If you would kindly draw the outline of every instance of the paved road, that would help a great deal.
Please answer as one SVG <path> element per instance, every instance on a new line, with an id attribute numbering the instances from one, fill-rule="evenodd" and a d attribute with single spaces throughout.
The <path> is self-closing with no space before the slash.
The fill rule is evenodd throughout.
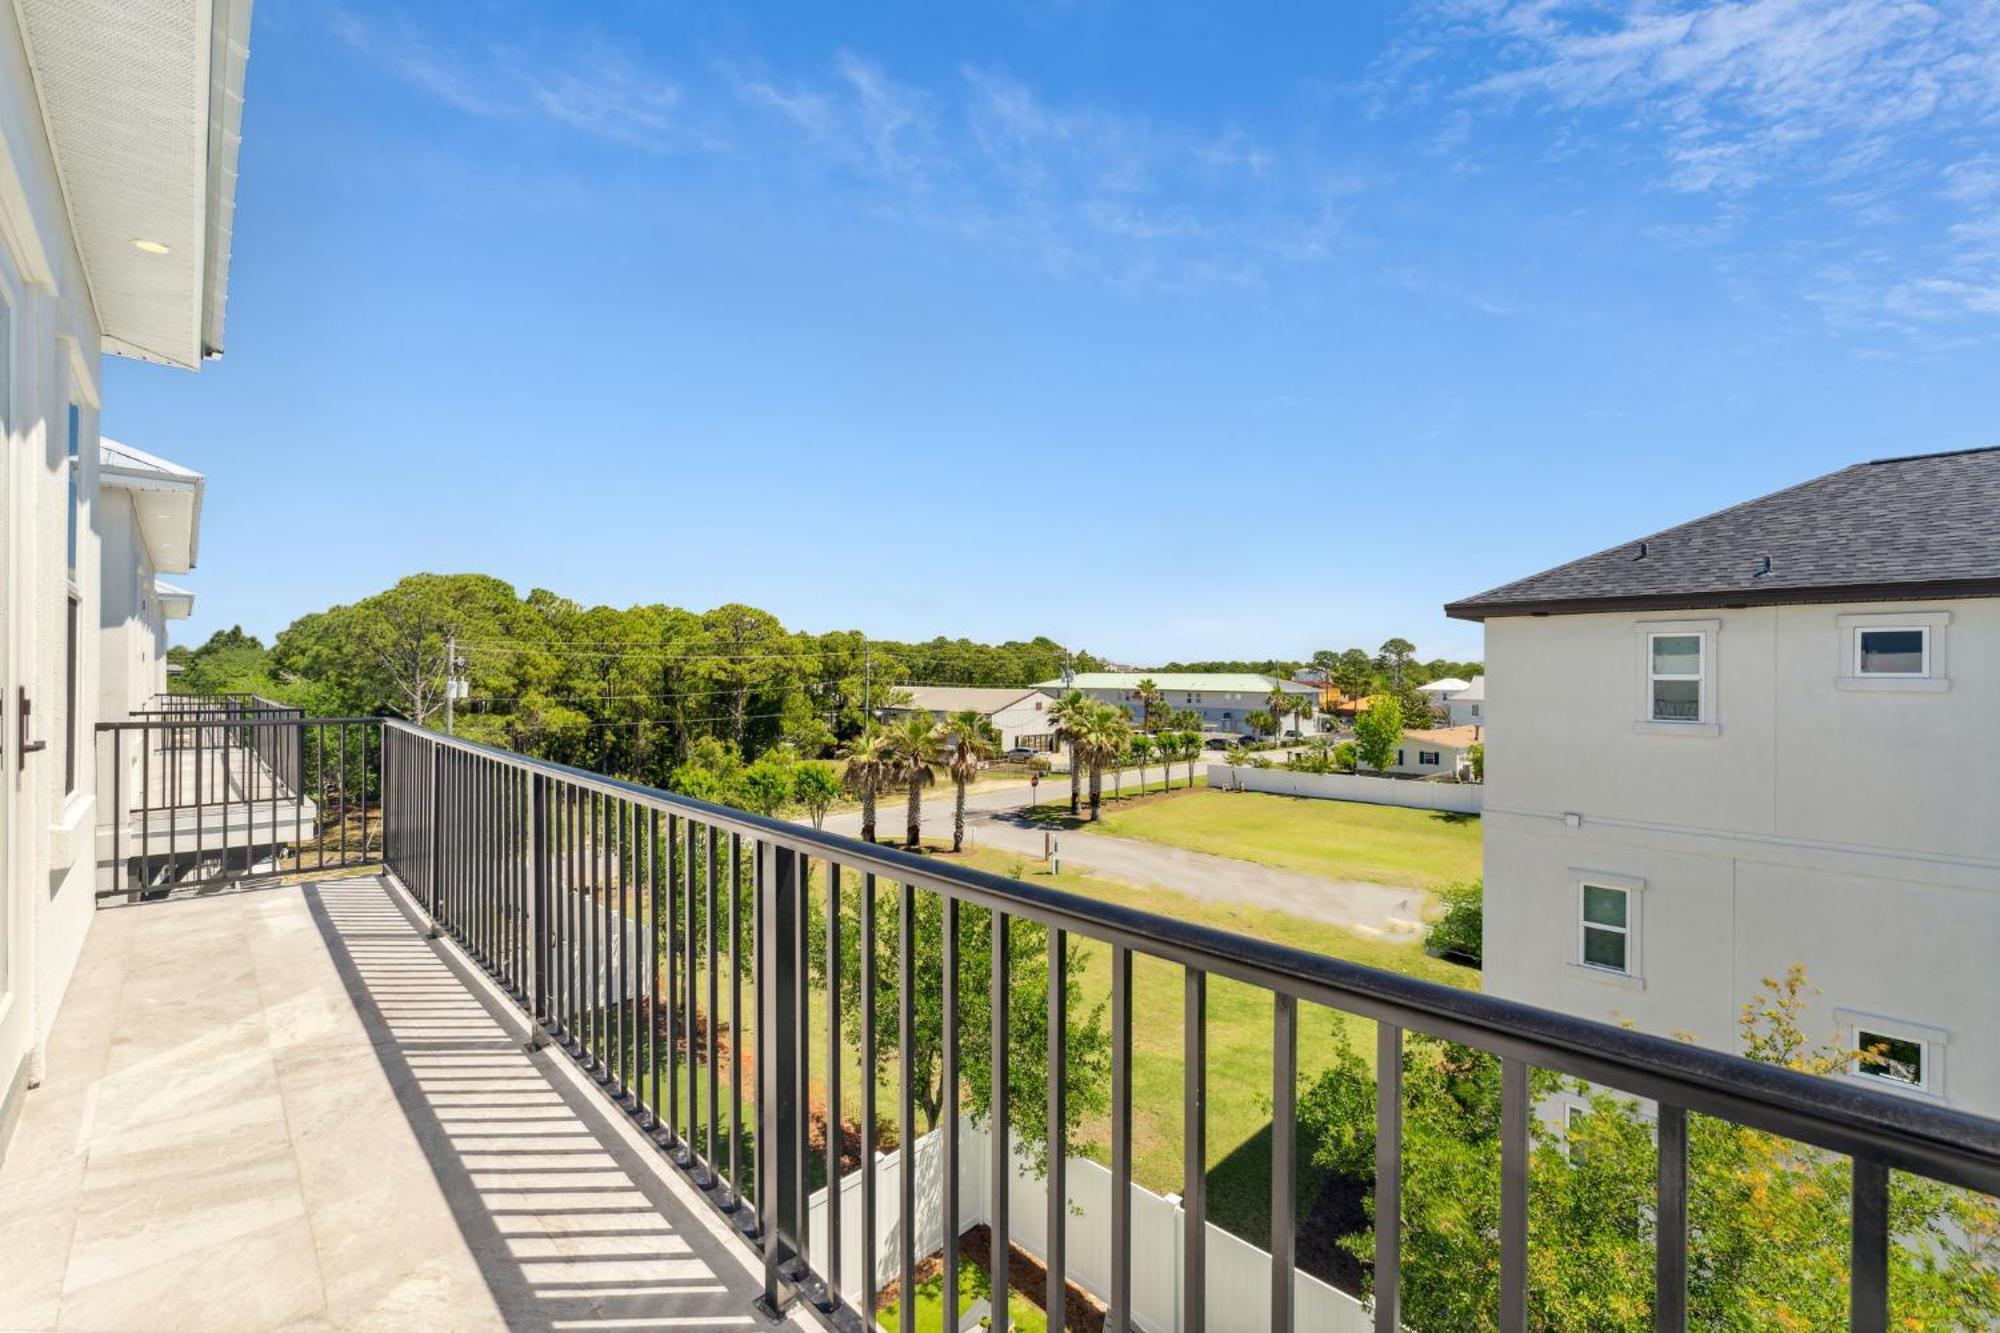
<path id="1" fill-rule="evenodd" d="M 1063 863 L 1141 885 L 1154 885 L 1215 902 L 1229 902 L 1276 910 L 1373 934 L 1406 935 L 1418 931 L 1427 896 L 1418 891 L 1360 881 L 1324 878 L 1236 859 L 1082 830 L 1056 833 Z M 975 847 L 1004 849 L 1037 859 L 1043 855 L 1045 830 L 1029 825 L 1019 813 L 1028 800 L 1026 783 L 995 786 L 967 793 L 967 838 Z M 954 804 L 950 787 L 942 786 L 925 792 L 923 831 L 928 840 L 950 839 Z M 877 813 L 877 837 L 893 837 L 904 828 L 904 801 L 898 796 L 882 803 Z M 829 815 L 826 829 L 852 836 L 860 831 L 858 812 Z M 1041 800 L 1065 799 L 1068 784 L 1043 780 Z"/>

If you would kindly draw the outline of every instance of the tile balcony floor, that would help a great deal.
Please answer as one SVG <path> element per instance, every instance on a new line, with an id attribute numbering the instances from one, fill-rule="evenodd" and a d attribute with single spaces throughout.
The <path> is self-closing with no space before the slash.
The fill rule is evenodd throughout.
<path id="1" fill-rule="evenodd" d="M 755 1327 L 749 1257 L 617 1113 L 601 1105 L 559 1052 L 525 1053 L 520 1016 L 476 983 L 379 878 L 355 878 L 100 912 L 52 1036 L 45 1085 L 30 1094 L 0 1174 L 0 1329 L 12 1330 L 689 1329 Z"/>

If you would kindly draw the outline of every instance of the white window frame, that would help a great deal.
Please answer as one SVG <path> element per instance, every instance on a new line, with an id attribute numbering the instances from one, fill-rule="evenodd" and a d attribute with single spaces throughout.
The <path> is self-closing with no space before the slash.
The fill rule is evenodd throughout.
<path id="1" fill-rule="evenodd" d="M 1570 872 L 1572 900 L 1576 923 L 1575 947 L 1568 966 L 1579 974 L 1636 989 L 1644 989 L 1642 965 L 1644 879 L 1622 874 L 1574 868 Z M 1626 896 L 1626 923 L 1623 928 L 1587 922 L 1585 916 L 1585 890 L 1590 887 L 1620 891 Z M 1621 932 L 1625 940 L 1625 967 L 1621 970 L 1586 961 L 1586 936 L 1589 929 Z"/>
<path id="2" fill-rule="evenodd" d="M 1632 729 L 1641 734 L 1688 737 L 1712 737 L 1720 734 L 1717 680 L 1721 621 L 1717 619 L 1635 622 L 1640 653 L 1637 716 Z M 1653 645 L 1656 638 L 1695 636 L 1700 639 L 1700 669 L 1696 675 L 1655 675 Z M 1660 680 L 1696 680 L 1698 691 L 1697 718 L 1690 720 L 1660 719 L 1654 716 L 1653 682 Z"/>
<path id="3" fill-rule="evenodd" d="M 1944 1094 L 1945 1057 L 1949 1034 L 1946 1029 L 1864 1011 L 1841 1008 L 1835 1010 L 1842 1046 L 1851 1051 L 1862 1050 L 1863 1034 L 1911 1042 L 1919 1046 L 1921 1080 L 1914 1084 L 1866 1069 L 1858 1057 L 1846 1073 L 1847 1078 L 1881 1090 L 1928 1100 L 1943 1100 Z"/>
<path id="4" fill-rule="evenodd" d="M 1835 684 L 1839 690 L 1861 692 L 1943 692 L 1949 690 L 1948 660 L 1950 612 L 1942 610 L 1909 610 L 1842 614 L 1836 618 L 1839 659 Z M 1861 672 L 1861 643 L 1864 632 L 1885 631 L 1923 631 L 1925 638 L 1924 670 L 1920 673 Z"/>
<path id="5" fill-rule="evenodd" d="M 1418 755 L 1419 766 L 1441 766 L 1441 751 L 1433 751 L 1419 750 Z"/>
<path id="6" fill-rule="evenodd" d="M 1920 625 L 1864 625 L 1854 627 L 1851 632 L 1854 650 L 1853 675 L 1859 677 L 1894 679 L 1920 679 L 1930 677 L 1930 627 Z M 1880 633 L 1917 633 L 1922 643 L 1919 668 L 1913 672 L 1869 671 L 1865 666 L 1864 640 L 1867 635 Z"/>

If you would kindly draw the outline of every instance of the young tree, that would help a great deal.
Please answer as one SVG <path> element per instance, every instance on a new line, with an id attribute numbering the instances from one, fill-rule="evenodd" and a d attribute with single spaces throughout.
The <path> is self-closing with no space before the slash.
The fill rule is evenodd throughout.
<path id="1" fill-rule="evenodd" d="M 876 838 L 876 813 L 877 795 L 889 769 L 890 753 L 888 733 L 872 722 L 850 743 L 848 756 L 843 769 L 843 784 L 860 800 L 862 817 L 861 839 L 872 844 Z"/>
<path id="2" fill-rule="evenodd" d="M 1142 733 L 1133 737 L 1130 743 L 1129 751 L 1131 759 L 1139 767 L 1141 782 L 1140 792 L 1143 796 L 1146 786 L 1146 773 L 1148 763 L 1158 751 L 1160 738 Z"/>
<path id="3" fill-rule="evenodd" d="M 795 767 L 792 778 L 792 800 L 806 809 L 815 829 L 822 828 L 825 815 L 833 802 L 840 794 L 841 782 L 832 769 L 821 762 L 800 763 Z"/>
<path id="4" fill-rule="evenodd" d="M 1715 1117 L 1689 1116 L 1688 1328 L 1723 1330 L 1840 1328 L 1847 1324 L 1851 1173 L 1848 1159 Z M 1650 1326 L 1652 1320 L 1656 1165 L 1651 1126 L 1635 1100 L 1538 1071 L 1530 1083 L 1538 1100 L 1567 1089 L 1585 1108 L 1561 1127 L 1532 1119 L 1529 1326 L 1564 1333 Z M 1416 1329 L 1492 1328 L 1498 1301 L 1494 1238 L 1499 1230 L 1500 1062 L 1489 1054 L 1414 1034 L 1405 1043 L 1401 1270 L 1405 1325 Z M 1898 1328 L 1989 1329 L 2000 1319 L 2000 1203 L 1913 1175 L 1897 1174 L 1890 1198 L 1889 1288 Z M 1319 1143 L 1314 1161 L 1354 1181 L 1372 1178 L 1375 1081 L 1358 1054 L 1348 1049 L 1301 1092 L 1301 1135 Z M 1739 1020 L 1747 1057 L 1830 1077 L 1850 1069 L 1862 1053 L 1808 1043 L 1799 1021 L 1810 990 L 1797 967 L 1769 980 Z M 1366 1231 L 1341 1242 L 1364 1260 L 1373 1248 Z"/>
<path id="5" fill-rule="evenodd" d="M 915 713 L 889 729 L 887 735 L 890 770 L 895 779 L 907 784 L 906 847 L 914 851 L 921 847 L 921 794 L 923 788 L 935 781 L 937 765 L 943 757 L 943 730 L 927 713 Z"/>
<path id="6" fill-rule="evenodd" d="M 1355 722 L 1355 745 L 1359 762 L 1380 772 L 1391 766 L 1403 734 L 1403 717 L 1400 702 L 1392 695 L 1378 694 L 1371 699 L 1369 707 L 1358 715 Z"/>
<path id="7" fill-rule="evenodd" d="M 1048 935 L 1043 924 L 1018 917 L 1008 918 L 1009 978 L 1007 1073 L 1010 1124 L 1027 1147 L 1038 1170 L 1046 1166 L 1048 1058 Z M 937 894 L 917 889 L 908 894 L 913 907 L 912 1085 L 922 1133 L 936 1125 L 942 1102 L 943 906 Z M 992 1058 L 989 990 L 992 960 L 991 913 L 962 906 L 959 915 L 959 1065 L 965 1110 L 977 1120 L 989 1117 Z M 1072 1143 L 1082 1125 L 1108 1105 L 1110 1043 L 1103 1002 L 1087 1006 L 1082 994 L 1088 959 L 1086 948 L 1072 942 L 1063 955 L 1068 984 L 1065 1023 L 1065 1134 Z M 877 1049 L 888 1054 L 898 1051 L 900 1014 L 898 1007 L 900 905 L 905 896 L 898 886 L 878 880 L 875 905 L 876 978 L 875 1031 Z M 860 954 L 861 891 L 856 877 L 843 877 L 841 1010 L 844 1032 L 859 1034 L 862 1024 Z M 824 985 L 826 960 L 823 891 L 810 899 L 810 965 L 817 985 Z"/>
<path id="8" fill-rule="evenodd" d="M 1278 726 L 1278 719 L 1267 710 L 1253 710 L 1245 716 L 1244 721 L 1256 735 L 1268 734 L 1275 737 Z"/>
<path id="9" fill-rule="evenodd" d="M 1049 711 L 1058 742 L 1067 745 L 1070 757 L 1070 812 L 1072 816 L 1080 814 L 1081 798 L 1082 765 L 1079 761 L 1077 735 L 1094 705 L 1081 691 L 1070 690 Z"/>
<path id="10" fill-rule="evenodd" d="M 1484 775 L 1485 748 L 1483 743 L 1476 743 L 1468 747 L 1466 755 L 1472 774 L 1473 781 L 1483 783 Z"/>
<path id="11" fill-rule="evenodd" d="M 998 754 L 1001 738 L 998 731 L 987 717 L 975 710 L 965 710 L 952 715 L 945 724 L 946 739 L 951 748 L 949 769 L 955 788 L 953 852 L 963 851 L 967 784 L 976 776 L 982 764 Z"/>
<path id="12" fill-rule="evenodd" d="M 775 817 L 792 803 L 796 783 L 795 764 L 781 752 L 773 750 L 760 757 L 744 769 L 738 787 L 743 807 L 768 817 Z"/>

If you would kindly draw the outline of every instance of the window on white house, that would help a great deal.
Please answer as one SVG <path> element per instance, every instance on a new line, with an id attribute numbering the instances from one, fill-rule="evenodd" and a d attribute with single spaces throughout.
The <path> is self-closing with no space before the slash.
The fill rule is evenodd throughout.
<path id="1" fill-rule="evenodd" d="M 1704 720 L 1703 679 L 1703 636 L 1698 633 L 1657 633 L 1649 636 L 1649 667 L 1651 718 L 1656 721 L 1697 722 Z"/>
<path id="2" fill-rule="evenodd" d="M 1631 949 L 1630 892 L 1625 889 L 1588 883 L 1581 887 L 1581 937 L 1580 960 L 1584 965 L 1627 974 L 1631 972 Z"/>
<path id="3" fill-rule="evenodd" d="M 1929 675 L 1929 631 L 1927 627 L 1906 627 L 1858 628 L 1855 633 L 1855 675 L 1867 677 L 1924 677 Z"/>
<path id="4" fill-rule="evenodd" d="M 1419 751 L 1419 764 L 1423 766 L 1437 766 L 1440 762 L 1440 753 L 1436 751 Z"/>
<path id="5" fill-rule="evenodd" d="M 1919 1089 L 1927 1088 L 1926 1043 L 1922 1040 L 1876 1032 L 1857 1026 L 1855 1041 L 1860 1054 L 1854 1070 L 1860 1075 Z"/>
<path id="6" fill-rule="evenodd" d="M 1405 765 L 1405 750 L 1399 749 L 1396 753 L 1396 765 L 1400 767 Z"/>
<path id="7" fill-rule="evenodd" d="M 67 599 L 66 632 L 66 703 L 64 717 L 64 795 L 72 794 L 76 791 L 78 735 L 79 731 L 78 705 L 79 637 L 80 599 L 73 591 Z"/>
<path id="8" fill-rule="evenodd" d="M 1478 718 L 1481 714 L 1481 705 L 1475 703 L 1470 705 L 1470 715 Z"/>
<path id="9" fill-rule="evenodd" d="M 80 409 L 73 403 L 68 406 L 67 423 L 67 568 L 73 581 L 77 571 L 80 528 L 81 483 L 80 437 L 81 433 Z"/>

